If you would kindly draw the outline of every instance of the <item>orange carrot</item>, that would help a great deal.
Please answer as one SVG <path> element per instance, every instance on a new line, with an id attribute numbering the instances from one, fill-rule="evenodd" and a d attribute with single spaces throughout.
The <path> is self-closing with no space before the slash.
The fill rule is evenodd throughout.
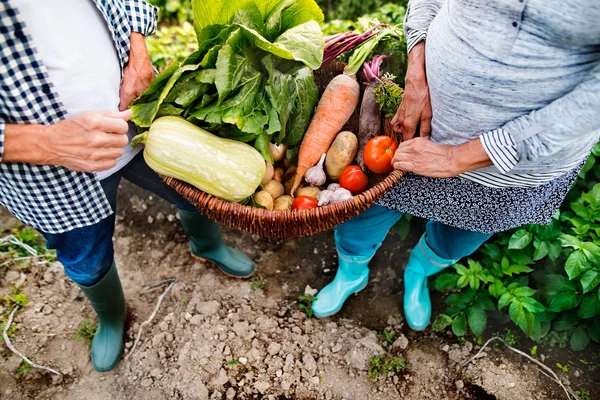
<path id="1" fill-rule="evenodd" d="M 301 144 L 298 159 L 297 171 L 291 192 L 293 195 L 301 182 L 307 170 L 315 165 L 319 160 L 322 154 L 327 152 L 336 136 L 349 119 L 357 106 L 360 98 L 360 87 L 354 76 L 338 75 L 327 86 L 319 102 L 314 116 Z"/>

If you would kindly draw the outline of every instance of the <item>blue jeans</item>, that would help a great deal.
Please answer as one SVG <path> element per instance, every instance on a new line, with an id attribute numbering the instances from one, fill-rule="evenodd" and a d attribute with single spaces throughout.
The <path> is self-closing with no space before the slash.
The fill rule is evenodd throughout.
<path id="1" fill-rule="evenodd" d="M 403 213 L 375 205 L 365 212 L 336 228 L 335 236 L 336 240 L 336 246 L 345 254 L 351 256 L 372 256 L 384 240 L 388 232 L 401 217 Z M 437 255 L 448 260 L 456 260 L 470 255 L 478 249 L 478 248 L 493 235 L 479 233 L 456 228 L 429 220 L 426 227 L 426 242 Z"/>
<path id="2" fill-rule="evenodd" d="M 64 265 L 66 275 L 75 282 L 83 286 L 91 286 L 98 282 L 108 271 L 113 264 L 114 252 L 112 241 L 114 230 L 115 214 L 92 225 L 58 234 L 42 233 L 46 240 L 48 249 L 55 249 L 57 253 L 57 259 Z M 190 211 L 196 211 L 195 207 L 190 204 L 174 190 L 164 183 L 156 173 L 148 167 L 143 158 L 142 151 L 134 159 L 118 172 L 101 181 L 102 187 L 113 210 L 116 211 L 116 205 L 118 188 L 121 178 L 125 178 L 132 183 L 157 195 L 173 204 L 179 209 Z"/>

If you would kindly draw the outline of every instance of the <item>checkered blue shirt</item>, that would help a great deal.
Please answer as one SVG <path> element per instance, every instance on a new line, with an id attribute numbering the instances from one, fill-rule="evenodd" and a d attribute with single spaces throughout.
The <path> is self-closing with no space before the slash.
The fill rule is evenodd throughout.
<path id="1" fill-rule="evenodd" d="M 93 224 L 111 215 L 111 208 L 98 181 L 93 174 L 72 171 L 58 166 L 46 166 L 23 163 L 0 163 L 0 203 L 21 220 L 43 232 L 58 233 Z M 10 0 L 0 0 L 0 161 L 4 150 L 4 129 L 6 124 L 52 124 L 66 118 L 67 114 L 51 82 L 30 35 L 18 10 Z M 130 38 L 132 31 L 150 35 L 156 30 L 157 9 L 143 0 L 93 0 L 106 20 L 116 46 L 122 70 L 127 63 L 130 47 Z"/>

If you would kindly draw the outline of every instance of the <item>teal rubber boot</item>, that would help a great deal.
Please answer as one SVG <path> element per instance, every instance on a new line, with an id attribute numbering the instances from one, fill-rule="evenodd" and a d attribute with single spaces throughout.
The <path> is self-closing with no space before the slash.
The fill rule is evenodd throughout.
<path id="1" fill-rule="evenodd" d="M 115 263 L 109 271 L 99 282 L 92 286 L 88 287 L 78 285 L 90 302 L 98 317 L 99 324 L 91 345 L 91 357 L 93 368 L 99 372 L 108 372 L 115 368 L 118 363 L 123 352 L 123 339 L 125 320 L 125 314 L 126 306 L 121 284 Z"/>
<path id="2" fill-rule="evenodd" d="M 312 305 L 312 311 L 317 318 L 325 318 L 333 315 L 340 311 L 347 298 L 352 294 L 357 293 L 364 289 L 367 285 L 369 272 L 368 264 L 373 256 L 351 256 L 344 254 L 338 247 L 338 252 L 339 266 L 334 280 L 326 286 L 317 294 L 317 298 Z"/>
<path id="3" fill-rule="evenodd" d="M 238 250 L 227 247 L 222 239 L 220 226 L 209 218 L 197 212 L 179 210 L 179 214 L 182 226 L 190 240 L 190 249 L 193 256 L 202 260 L 206 259 L 215 263 L 222 272 L 230 276 L 238 278 L 248 278 L 255 272 L 255 264 L 245 255 Z"/>
<path id="4" fill-rule="evenodd" d="M 410 328 L 414 330 L 424 330 L 430 322 L 432 308 L 429 293 L 427 286 L 427 277 L 434 275 L 441 271 L 447 267 L 452 265 L 458 260 L 447 260 L 436 255 L 426 242 L 424 234 L 415 248 L 411 251 L 408 264 L 404 273 L 404 286 L 405 290 L 404 299 L 404 311 L 406 320 Z"/>

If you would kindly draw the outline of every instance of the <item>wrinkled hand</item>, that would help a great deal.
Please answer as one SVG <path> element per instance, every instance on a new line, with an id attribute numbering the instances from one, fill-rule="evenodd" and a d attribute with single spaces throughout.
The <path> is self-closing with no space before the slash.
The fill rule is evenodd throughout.
<path id="1" fill-rule="evenodd" d="M 424 176 L 438 178 L 443 178 L 452 177 L 464 172 L 459 170 L 455 161 L 455 146 L 441 145 L 430 141 L 428 137 L 422 138 L 418 137 L 400 144 L 393 158 L 393 165 L 395 169 L 412 172 Z"/>
<path id="2" fill-rule="evenodd" d="M 148 88 L 155 76 L 155 72 L 145 45 L 144 36 L 134 31 L 131 36 L 131 45 L 128 63 L 123 72 L 123 78 L 120 93 L 120 101 L 119 110 L 126 110 L 139 95 Z"/>
<path id="3" fill-rule="evenodd" d="M 423 137 L 429 136 L 431 132 L 431 124 L 432 112 L 430 96 L 425 70 L 425 44 L 422 42 L 416 45 L 410 52 L 407 72 L 405 80 L 405 87 L 402 101 L 396 113 L 391 122 L 393 129 L 402 135 L 405 142 L 414 138 L 417 132 L 417 128 L 420 123 L 420 136 Z"/>
<path id="4" fill-rule="evenodd" d="M 48 165 L 59 165 L 72 170 L 94 172 L 108 170 L 116 165 L 116 161 L 124 152 L 123 147 L 128 144 L 128 138 L 126 134 L 128 130 L 128 121 L 132 114 L 131 110 L 119 112 L 114 111 L 96 112 L 88 112 L 52 125 L 45 126 L 46 134 L 41 136 L 43 142 L 43 155 L 38 163 Z"/>

